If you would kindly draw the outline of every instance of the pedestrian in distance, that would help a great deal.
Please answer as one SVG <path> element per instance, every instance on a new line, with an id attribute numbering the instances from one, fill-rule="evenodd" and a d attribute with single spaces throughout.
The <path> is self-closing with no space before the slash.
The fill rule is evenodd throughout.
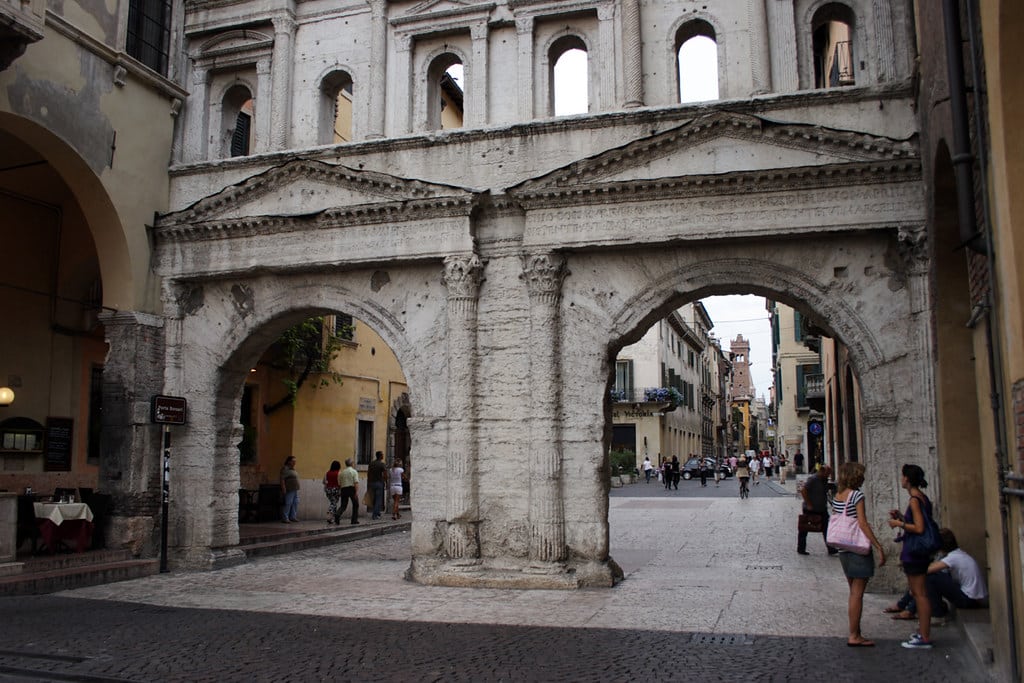
<path id="1" fill-rule="evenodd" d="M 847 645 L 851 647 L 870 647 L 875 645 L 874 641 L 864 638 L 861 632 L 861 620 L 863 609 L 863 597 L 868 581 L 874 574 L 875 563 L 873 549 L 878 551 L 878 567 L 884 566 L 886 559 L 884 551 L 867 520 L 864 493 L 859 489 L 863 485 L 865 468 L 861 463 L 847 462 L 841 466 L 838 478 L 838 490 L 832 503 L 832 514 L 856 517 L 860 529 L 870 542 L 872 547 L 866 555 L 840 550 L 839 558 L 849 586 L 848 611 L 848 621 L 849 631 Z"/>
<path id="2" fill-rule="evenodd" d="M 746 499 L 749 495 L 749 481 L 750 473 L 747 460 L 745 457 L 741 457 L 737 462 L 737 466 L 735 470 L 736 476 L 739 481 L 740 489 L 740 499 Z"/>
<path id="3" fill-rule="evenodd" d="M 895 509 L 890 511 L 889 527 L 902 529 L 903 543 L 900 558 L 909 586 L 917 607 L 918 619 L 918 632 L 913 634 L 909 640 L 902 643 L 903 647 L 909 649 L 931 649 L 933 645 L 930 634 L 932 610 L 927 593 L 926 578 L 931 556 L 915 555 L 908 549 L 906 540 L 908 536 L 924 534 L 932 518 L 932 503 L 922 491 L 927 485 L 922 467 L 906 463 L 901 470 L 901 487 L 908 491 L 910 498 L 906 511 L 902 513 Z"/>
<path id="4" fill-rule="evenodd" d="M 645 456 L 642 466 L 647 485 L 649 484 L 651 479 L 652 473 L 654 468 L 650 460 L 649 456 Z"/>
<path id="5" fill-rule="evenodd" d="M 677 456 L 674 454 L 671 463 L 671 479 L 674 489 L 678 490 L 680 478 L 680 463 Z"/>
<path id="6" fill-rule="evenodd" d="M 773 471 L 772 464 L 772 458 L 766 451 L 762 458 L 761 464 L 764 472 L 767 479 L 771 479 Z"/>
<path id="7" fill-rule="evenodd" d="M 832 473 L 828 466 L 824 466 L 817 472 L 808 477 L 800 491 L 803 502 L 803 514 L 808 515 L 815 515 L 821 517 L 822 535 L 824 541 L 826 537 L 828 523 L 828 480 Z M 809 555 L 806 546 L 808 532 L 804 530 L 798 530 L 798 545 L 797 552 L 802 555 Z M 827 552 L 831 555 L 838 552 L 829 547 Z"/>
<path id="8" fill-rule="evenodd" d="M 351 525 L 355 525 L 359 524 L 358 518 L 359 504 L 357 495 L 357 491 L 359 479 L 358 471 L 353 467 L 353 459 L 348 457 L 345 461 L 345 469 L 341 471 L 338 478 L 341 489 L 341 504 L 334 517 L 334 524 L 339 525 L 341 515 L 345 512 L 350 501 L 352 505 Z"/>
<path id="9" fill-rule="evenodd" d="M 761 465 L 761 460 L 755 453 L 748 461 L 748 465 L 754 485 L 759 485 L 759 472 Z"/>
<path id="10" fill-rule="evenodd" d="M 670 460 L 666 459 L 662 462 L 661 471 L 662 479 L 665 489 L 668 490 L 671 488 L 672 481 L 671 464 Z"/>
<path id="11" fill-rule="evenodd" d="M 714 472 L 715 488 L 719 487 L 721 476 L 722 463 L 720 458 L 716 458 L 714 464 Z"/>
<path id="12" fill-rule="evenodd" d="M 289 456 L 285 461 L 280 473 L 280 481 L 283 500 L 281 515 L 283 523 L 298 522 L 297 513 L 298 509 L 300 484 L 297 472 L 294 468 L 297 462 L 295 456 Z"/>
<path id="13" fill-rule="evenodd" d="M 793 460 L 795 467 L 795 474 L 802 474 L 803 472 L 804 457 L 801 451 L 798 449 L 795 454 Z"/>
<path id="14" fill-rule="evenodd" d="M 323 480 L 324 491 L 329 503 L 327 523 L 337 525 L 339 516 L 338 507 L 342 495 L 342 491 L 339 481 L 339 476 L 341 469 L 341 463 L 336 460 L 331 463 L 330 469 L 325 474 Z"/>
<path id="15" fill-rule="evenodd" d="M 778 463 L 779 480 L 781 484 L 785 484 L 788 473 L 788 450 L 783 455 L 779 456 Z"/>
<path id="16" fill-rule="evenodd" d="M 403 482 L 406 476 L 405 471 L 402 467 L 402 459 L 396 459 L 392 467 L 389 471 L 389 487 L 393 502 L 392 513 L 392 519 L 395 520 L 402 518 L 399 509 L 401 500 L 403 493 Z"/>
<path id="17" fill-rule="evenodd" d="M 384 460 L 384 453 L 378 450 L 375 454 L 375 458 L 369 465 L 367 471 L 367 482 L 372 499 L 372 519 L 377 521 L 381 517 L 384 507 L 385 496 L 384 498 L 387 475 L 387 470 Z"/>

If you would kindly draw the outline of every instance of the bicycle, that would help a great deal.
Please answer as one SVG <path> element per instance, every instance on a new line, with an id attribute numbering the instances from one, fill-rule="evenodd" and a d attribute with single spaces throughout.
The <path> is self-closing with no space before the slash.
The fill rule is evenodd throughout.
<path id="1" fill-rule="evenodd" d="M 749 485 L 748 487 L 749 477 L 739 477 L 740 487 L 740 498 L 745 499 L 749 497 Z"/>

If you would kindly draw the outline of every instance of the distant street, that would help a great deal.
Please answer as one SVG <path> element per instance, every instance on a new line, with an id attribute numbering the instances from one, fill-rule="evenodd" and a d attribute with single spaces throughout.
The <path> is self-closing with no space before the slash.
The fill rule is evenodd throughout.
<path id="1" fill-rule="evenodd" d="M 668 493 L 658 484 L 632 484 L 612 491 L 609 503 L 611 553 L 627 575 L 616 588 L 569 591 L 523 591 L 425 587 L 402 580 L 409 555 L 409 534 L 398 534 L 263 559 L 215 572 L 171 574 L 40 597 L 0 599 L 0 681 L 58 680 L 89 681 L 633 681 L 979 681 L 983 676 L 953 625 L 934 629 L 935 651 L 909 651 L 900 647 L 913 625 L 889 620 L 880 610 L 895 596 L 876 592 L 866 597 L 863 632 L 878 643 L 874 649 L 846 648 L 846 585 L 837 559 L 827 556 L 819 538 L 809 542 L 810 557 L 795 554 L 795 485 L 763 482 L 742 502 L 734 479 L 704 488 L 695 479 Z"/>

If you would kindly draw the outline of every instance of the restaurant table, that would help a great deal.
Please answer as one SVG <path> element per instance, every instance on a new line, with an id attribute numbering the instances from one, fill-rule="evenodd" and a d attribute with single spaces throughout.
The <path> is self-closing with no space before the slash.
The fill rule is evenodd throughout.
<path id="1" fill-rule="evenodd" d="M 74 541 L 76 552 L 81 553 L 90 546 L 93 530 L 93 512 L 86 503 L 34 503 L 34 510 L 37 524 L 43 541 L 51 554 L 55 552 L 60 541 Z"/>

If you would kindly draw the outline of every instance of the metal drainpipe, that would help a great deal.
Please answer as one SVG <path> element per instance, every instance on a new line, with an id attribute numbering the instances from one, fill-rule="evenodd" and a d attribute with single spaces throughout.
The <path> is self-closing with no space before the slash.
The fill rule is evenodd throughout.
<path id="1" fill-rule="evenodd" d="M 973 172 L 974 158 L 971 147 L 969 118 L 967 110 L 961 32 L 958 0 L 943 0 L 943 16 L 953 135 L 952 163 L 954 168 L 958 206 L 958 212 L 961 246 L 965 246 L 977 253 L 986 253 L 985 233 L 976 229 L 977 221 L 975 208 Z"/>
<path id="2" fill-rule="evenodd" d="M 996 321 L 995 296 L 996 277 L 987 182 L 988 162 L 986 145 L 988 140 L 984 124 L 985 103 L 981 92 L 983 83 L 979 59 L 980 33 L 976 23 L 974 3 L 967 3 L 968 37 L 972 72 L 977 144 L 979 149 L 980 185 L 982 208 L 982 230 L 970 235 L 967 225 L 975 225 L 973 178 L 969 155 L 964 164 L 960 159 L 960 137 L 965 137 L 969 146 L 969 123 L 966 110 L 958 3 L 954 0 L 943 0 L 946 42 L 956 150 L 954 160 L 959 201 L 965 194 L 970 200 L 969 215 L 959 203 L 960 234 L 965 246 L 985 254 L 989 283 L 985 298 L 986 340 L 997 465 L 1004 581 L 1007 587 L 1009 666 L 1013 676 L 1018 674 L 1018 656 L 1013 589 L 1014 583 L 1010 558 L 1009 508 L 1011 494 L 1006 480 L 1020 481 L 1021 477 L 1010 472 L 1007 452 L 1001 383 L 1002 373 L 1001 351 L 993 334 L 993 326 Z M 965 225 L 964 220 L 972 221 Z"/>

